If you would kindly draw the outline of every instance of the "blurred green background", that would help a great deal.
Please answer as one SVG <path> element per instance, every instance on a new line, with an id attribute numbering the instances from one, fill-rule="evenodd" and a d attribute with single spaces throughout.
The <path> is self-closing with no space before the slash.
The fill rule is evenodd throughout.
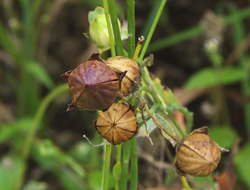
<path id="1" fill-rule="evenodd" d="M 97 52 L 96 46 L 82 34 L 88 32 L 88 12 L 103 4 L 100 0 L 1 0 L 0 5 L 0 189 L 9 190 L 17 188 L 23 181 L 23 189 L 54 189 L 100 189 L 102 174 L 102 147 L 96 148 L 92 147 L 81 135 L 86 134 L 94 144 L 100 144 L 102 139 L 91 126 L 96 117 L 96 113 L 85 111 L 71 111 L 66 113 L 67 105 L 71 102 L 65 83 L 60 75 L 88 59 L 93 52 Z M 164 10 L 146 54 L 154 53 L 154 65 L 149 68 L 152 73 L 161 79 L 162 83 L 172 89 L 180 103 L 194 113 L 194 129 L 204 126 L 210 126 L 210 135 L 220 146 L 230 149 L 229 153 L 223 155 L 222 160 L 212 177 L 223 189 L 250 189 L 250 181 L 248 175 L 250 168 L 250 63 L 250 2 L 246 0 L 192 0 L 169 0 Z M 138 135 L 139 177 L 139 189 L 163 187 L 162 189 L 179 188 L 180 182 L 172 167 L 174 152 L 167 140 L 162 137 L 160 131 L 156 130 L 150 133 L 155 146 L 151 146 L 147 138 Z M 136 38 L 142 35 L 146 37 L 161 0 L 136 0 L 135 4 L 136 16 Z M 120 0 L 115 3 L 119 18 L 124 14 L 126 21 L 126 2 Z M 195 178 L 192 182 L 195 187 L 205 189 L 209 186 L 200 178 Z M 176 113 L 177 122 L 183 122 L 180 114 Z M 114 188 L 114 181 L 111 177 L 110 188 Z M 24 166 L 24 161 L 28 163 L 27 167 Z M 103 56 L 110 56 L 107 52 Z M 229 187 L 223 186 L 225 182 Z"/>

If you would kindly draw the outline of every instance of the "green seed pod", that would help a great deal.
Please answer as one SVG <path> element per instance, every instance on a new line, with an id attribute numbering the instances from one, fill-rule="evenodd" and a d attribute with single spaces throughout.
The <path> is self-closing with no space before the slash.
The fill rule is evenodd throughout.
<path id="1" fill-rule="evenodd" d="M 99 7 L 97 7 L 92 13 L 92 10 L 89 14 L 89 20 L 90 24 L 89 29 L 89 33 L 91 38 L 97 45 L 102 47 L 106 47 L 110 45 L 109 36 L 106 19 L 103 8 Z M 118 19 L 119 27 L 121 26 L 121 25 L 119 20 Z M 121 27 L 120 30 L 121 32 Z"/>

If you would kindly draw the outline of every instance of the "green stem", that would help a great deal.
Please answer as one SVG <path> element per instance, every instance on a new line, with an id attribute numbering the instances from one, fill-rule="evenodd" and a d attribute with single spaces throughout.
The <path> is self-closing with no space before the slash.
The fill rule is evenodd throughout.
<path id="1" fill-rule="evenodd" d="M 141 62 L 145 54 L 151 39 L 157 24 L 163 9 L 165 5 L 167 0 L 162 0 L 162 1 L 159 8 L 154 20 L 154 21 L 147 36 L 145 43 L 143 47 L 139 58 L 139 62 Z"/>
<path id="2" fill-rule="evenodd" d="M 45 97 L 37 111 L 34 117 L 32 125 L 30 130 L 28 133 L 23 146 L 22 153 L 22 159 L 23 159 L 25 163 L 30 153 L 30 150 L 40 123 L 44 115 L 46 110 L 51 102 L 55 99 L 58 98 L 59 95 L 68 91 L 68 84 L 64 84 L 57 87 Z M 20 189 L 20 188 L 22 185 L 25 172 L 26 168 L 26 166 L 24 166 L 24 168 L 17 180 L 16 183 L 16 188 L 14 189 Z"/>
<path id="3" fill-rule="evenodd" d="M 186 133 L 192 132 L 191 131 L 193 124 L 193 113 L 188 110 L 187 108 L 180 105 L 171 105 L 167 107 L 167 112 L 175 111 L 179 111 L 179 112 L 183 113 L 186 119 Z M 180 133 L 183 135 L 186 135 L 182 133 Z"/>
<path id="4" fill-rule="evenodd" d="M 121 162 L 122 146 L 121 144 L 119 145 L 117 145 L 117 158 L 116 162 Z"/>
<path id="5" fill-rule="evenodd" d="M 107 0 L 103 0 L 103 5 L 106 19 L 107 25 L 109 36 L 110 43 L 111 53 L 112 57 L 115 57 L 116 55 L 115 47 L 114 44 L 115 44 L 114 41 L 113 33 L 110 19 L 108 5 Z"/>
<path id="6" fill-rule="evenodd" d="M 214 183 L 211 177 L 212 176 L 207 176 L 207 178 L 206 176 L 207 180 L 212 188 L 213 190 L 217 190 L 217 188 L 216 188 Z"/>
<path id="7" fill-rule="evenodd" d="M 180 134 L 182 138 L 185 137 L 185 133 L 183 131 L 174 118 L 170 112 L 168 115 L 168 117 L 174 125 L 176 129 L 177 129 Z"/>
<path id="8" fill-rule="evenodd" d="M 109 0 L 108 3 L 112 25 L 113 33 L 114 33 L 116 49 L 117 51 L 117 55 L 122 56 L 123 56 L 123 48 L 121 38 L 121 33 L 118 23 L 117 15 L 116 14 L 115 1 L 113 0 Z"/>
<path id="9" fill-rule="evenodd" d="M 181 178 L 183 185 L 185 189 L 186 190 L 192 190 L 192 189 L 189 185 L 185 176 L 181 176 Z"/>
<path id="10" fill-rule="evenodd" d="M 150 53 L 166 48 L 170 46 L 184 41 L 195 37 L 200 35 L 204 33 L 204 31 L 202 27 L 200 26 L 196 26 L 191 28 L 190 28 L 180 32 L 154 42 L 150 44 L 150 45 L 147 50 L 147 52 L 151 52 Z M 247 7 L 247 8 L 240 10 L 235 13 L 231 14 L 225 18 L 225 24 L 231 24 L 235 22 L 239 22 L 244 19 L 248 17 L 250 17 L 250 7 Z"/>
<path id="11" fill-rule="evenodd" d="M 106 143 L 105 148 L 106 146 L 105 155 L 105 159 L 104 164 L 103 175 L 102 190 L 108 190 L 108 183 L 109 179 L 110 167 L 111 154 L 112 150 L 112 144 L 107 145 Z"/>
<path id="12" fill-rule="evenodd" d="M 240 57 L 239 58 L 238 63 L 242 70 L 242 73 L 244 76 L 243 80 L 241 82 L 241 90 L 244 95 L 248 97 L 249 95 L 250 97 L 250 70 L 249 65 L 247 59 L 247 57 L 245 53 L 242 53 Z M 231 18 L 231 20 L 233 24 L 234 40 L 235 44 L 238 45 L 244 40 L 245 40 L 245 35 L 243 23 L 239 21 L 239 15 L 235 14 L 238 13 L 238 12 L 234 6 L 232 6 L 230 7 L 232 14 L 233 12 L 235 16 Z M 250 116 L 249 118 L 250 112 L 250 105 L 245 104 L 244 107 L 244 115 L 246 126 L 248 126 L 247 129 L 247 134 L 249 138 L 250 136 Z"/>
<path id="13" fill-rule="evenodd" d="M 131 35 L 128 39 L 128 56 L 129 58 L 133 58 L 134 53 L 135 49 L 135 11 L 134 2 L 135 4 L 134 0 L 127 0 L 127 12 L 128 28 L 128 34 Z"/>
<path id="14" fill-rule="evenodd" d="M 138 166 L 137 149 L 137 140 L 135 136 L 131 141 L 132 141 L 131 144 L 131 179 L 130 190 L 137 190 L 138 182 Z"/>
<path id="15" fill-rule="evenodd" d="M 127 185 L 128 173 L 129 163 L 131 147 L 131 140 L 124 142 L 123 145 L 123 150 L 122 165 L 122 169 L 120 185 L 120 189 L 123 190 L 127 190 Z"/>

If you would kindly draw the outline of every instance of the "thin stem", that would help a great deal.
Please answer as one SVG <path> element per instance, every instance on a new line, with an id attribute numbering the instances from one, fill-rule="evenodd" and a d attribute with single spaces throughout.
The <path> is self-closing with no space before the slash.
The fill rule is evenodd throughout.
<path id="1" fill-rule="evenodd" d="M 139 58 L 139 62 L 141 62 L 145 54 L 151 39 L 157 24 L 163 9 L 165 5 L 167 0 L 162 0 L 161 4 L 156 15 L 153 23 L 148 34 L 144 45 L 141 53 Z"/>
<path id="2" fill-rule="evenodd" d="M 142 36 L 139 38 L 138 39 L 139 41 L 137 45 L 133 56 L 133 60 L 136 61 L 138 57 L 140 51 L 144 40 L 144 37 Z"/>
<path id="3" fill-rule="evenodd" d="M 117 157 L 116 161 L 119 162 L 121 162 L 121 157 L 122 149 L 122 145 L 120 144 L 121 145 L 117 145 Z"/>
<path id="4" fill-rule="evenodd" d="M 120 189 L 123 190 L 127 190 L 127 186 L 128 172 L 129 162 L 131 147 L 131 140 L 124 142 L 123 145 L 123 150 L 122 165 L 122 169 L 120 185 Z"/>
<path id="5" fill-rule="evenodd" d="M 149 116 L 150 116 L 159 128 L 167 134 L 174 140 L 177 142 L 179 141 L 177 137 L 172 135 L 172 134 L 165 129 L 156 119 L 151 113 L 146 103 L 144 106 L 144 107 Z"/>
<path id="6" fill-rule="evenodd" d="M 68 91 L 68 84 L 65 84 L 57 87 L 45 97 L 37 111 L 34 117 L 32 125 L 30 130 L 28 133 L 23 146 L 22 153 L 22 157 L 24 161 L 25 162 L 29 156 L 31 147 L 34 140 L 35 136 L 45 112 L 49 105 L 54 99 L 58 98 L 59 95 Z M 21 185 L 22 186 L 24 175 L 26 168 L 26 166 L 24 166 L 24 168 L 22 172 L 20 172 L 20 175 L 17 180 L 15 189 L 20 189 Z"/>
<path id="7" fill-rule="evenodd" d="M 181 137 L 184 137 L 185 135 L 185 134 L 174 118 L 170 112 L 168 115 L 168 117 L 175 126 L 179 133 L 180 133 Z"/>
<path id="8" fill-rule="evenodd" d="M 121 38 L 121 34 L 120 29 L 118 23 L 117 14 L 116 16 L 115 1 L 113 0 L 109 0 L 108 2 L 110 14 L 112 25 L 112 27 L 115 39 L 115 43 L 117 52 L 117 55 L 123 56 L 123 48 Z"/>
<path id="9" fill-rule="evenodd" d="M 207 180 L 212 188 L 213 190 L 217 190 L 217 188 L 216 188 L 214 183 L 211 177 L 212 176 L 207 176 L 207 178 L 206 176 Z"/>
<path id="10" fill-rule="evenodd" d="M 106 147 L 105 154 L 105 159 L 104 164 L 103 175 L 102 190 L 108 190 L 108 183 L 109 179 L 110 167 L 111 154 L 112 150 L 112 144 L 106 144 L 105 147 Z"/>
<path id="11" fill-rule="evenodd" d="M 133 190 L 137 190 L 138 182 L 138 165 L 137 148 L 137 140 L 135 136 L 131 141 L 132 141 L 131 146 L 131 178 L 130 189 Z"/>
<path id="12" fill-rule="evenodd" d="M 127 0 L 127 12 L 128 28 L 128 34 L 130 35 L 128 39 L 128 57 L 131 58 L 132 58 L 135 50 L 135 11 L 134 2 L 135 4 L 134 0 Z"/>
<path id="13" fill-rule="evenodd" d="M 110 19 L 108 5 L 107 0 L 103 0 L 103 5 L 106 19 L 107 25 L 109 36 L 110 43 L 111 53 L 112 57 L 115 57 L 116 55 L 115 47 L 114 44 L 114 40 L 112 28 Z"/>
<path id="14" fill-rule="evenodd" d="M 181 176 L 181 180 L 183 185 L 185 189 L 186 190 L 192 190 L 192 189 L 189 185 L 185 176 Z"/>

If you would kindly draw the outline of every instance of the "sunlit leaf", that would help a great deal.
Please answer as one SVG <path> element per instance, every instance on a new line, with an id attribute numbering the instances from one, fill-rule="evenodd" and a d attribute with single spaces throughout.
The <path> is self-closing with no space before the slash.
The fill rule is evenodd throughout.
<path id="1" fill-rule="evenodd" d="M 210 126 L 209 129 L 209 136 L 220 146 L 229 149 L 233 146 L 234 142 L 234 140 L 237 138 L 237 134 L 233 128 L 229 126 Z"/>
<path id="2" fill-rule="evenodd" d="M 194 89 L 210 87 L 218 85 L 222 85 L 231 84 L 239 81 L 243 79 L 244 77 L 243 72 L 242 74 L 242 69 L 235 67 L 227 67 L 220 70 L 222 71 L 219 72 L 212 68 L 206 68 L 199 71 L 191 76 L 184 86 L 187 89 Z"/>

